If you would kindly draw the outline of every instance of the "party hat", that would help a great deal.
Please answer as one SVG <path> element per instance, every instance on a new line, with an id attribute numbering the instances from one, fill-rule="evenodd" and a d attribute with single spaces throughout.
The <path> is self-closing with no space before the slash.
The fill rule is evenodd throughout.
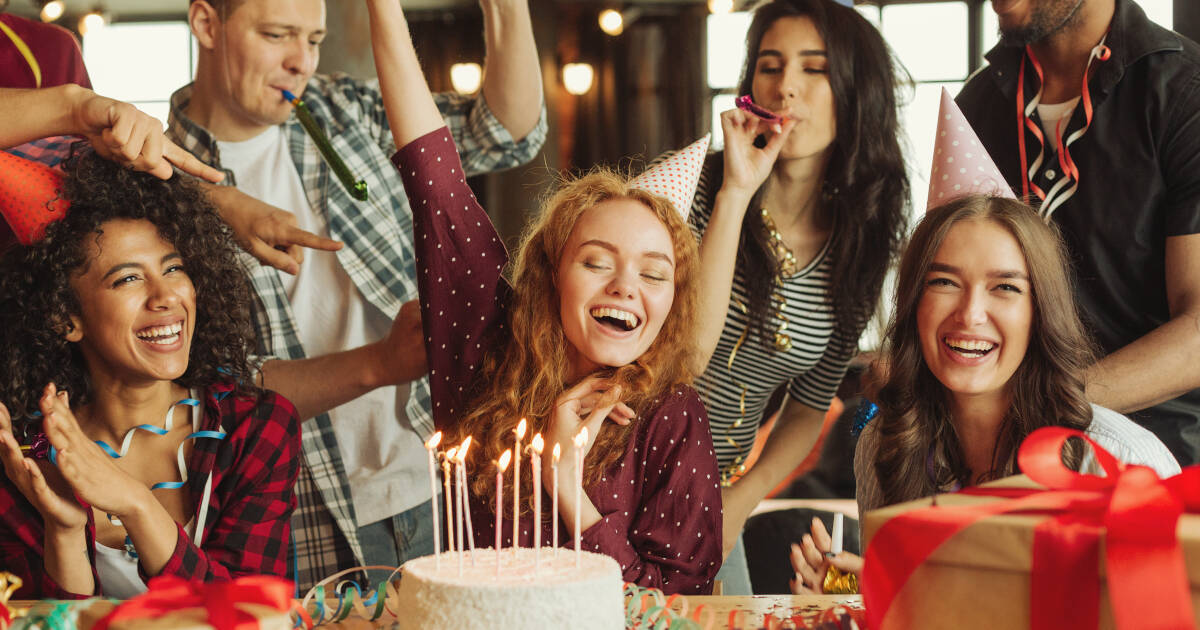
<path id="1" fill-rule="evenodd" d="M 705 136 L 659 163 L 654 165 L 638 176 L 630 183 L 631 187 L 647 191 L 666 198 L 672 203 L 685 221 L 690 211 L 695 191 L 710 141 L 711 133 Z"/>
<path id="2" fill-rule="evenodd" d="M 981 142 L 948 92 L 944 87 L 942 91 L 927 207 L 933 208 L 957 198 L 973 194 L 983 194 L 1015 199 L 1016 197 Z"/>
<path id="3" fill-rule="evenodd" d="M 42 164 L 0 151 L 0 212 L 21 244 L 30 245 L 42 237 L 47 225 L 65 216 L 69 203 L 59 195 L 63 174 Z"/>

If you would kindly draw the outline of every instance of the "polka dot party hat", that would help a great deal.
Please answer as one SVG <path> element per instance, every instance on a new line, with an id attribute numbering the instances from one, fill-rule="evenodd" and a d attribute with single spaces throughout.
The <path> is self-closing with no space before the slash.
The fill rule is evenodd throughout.
<path id="1" fill-rule="evenodd" d="M 21 244 L 29 245 L 41 238 L 47 225 L 65 216 L 69 203 L 59 196 L 63 174 L 42 164 L 0 150 L 0 212 Z"/>
<path id="2" fill-rule="evenodd" d="M 981 142 L 948 92 L 943 87 L 941 99 L 927 207 L 932 208 L 966 195 L 977 194 L 993 195 L 1012 199 L 1016 198 Z"/>
<path id="3" fill-rule="evenodd" d="M 631 183 L 631 187 L 647 191 L 666 198 L 672 203 L 679 212 L 681 217 L 686 221 L 691 207 L 695 191 L 712 134 L 706 134 L 705 136 L 639 175 Z"/>

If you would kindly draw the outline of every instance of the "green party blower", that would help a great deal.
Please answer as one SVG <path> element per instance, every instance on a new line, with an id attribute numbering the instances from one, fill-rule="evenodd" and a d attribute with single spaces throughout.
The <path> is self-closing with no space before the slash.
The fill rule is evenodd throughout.
<path id="1" fill-rule="evenodd" d="M 356 199 L 365 202 L 368 198 L 367 183 L 362 180 L 356 180 L 344 162 L 335 151 L 328 139 L 312 115 L 304 101 L 298 98 L 288 90 L 282 90 L 283 97 L 294 106 L 297 117 L 305 130 L 314 142 L 327 163 L 350 195 Z"/>

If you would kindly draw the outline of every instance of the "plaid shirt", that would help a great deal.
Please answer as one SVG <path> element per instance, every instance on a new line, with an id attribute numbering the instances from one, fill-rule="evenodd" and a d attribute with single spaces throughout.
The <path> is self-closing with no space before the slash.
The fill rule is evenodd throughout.
<path id="1" fill-rule="evenodd" d="M 346 244 L 336 257 L 366 300 L 393 319 L 403 303 L 417 297 L 412 240 L 412 217 L 401 179 L 388 160 L 395 149 L 377 80 L 364 82 L 344 77 L 313 76 L 302 97 L 353 174 L 367 182 L 371 200 L 365 203 L 354 200 L 335 178 L 294 115 L 284 125 L 293 160 L 311 207 L 328 222 L 329 236 Z M 323 413 L 303 424 L 304 469 L 297 487 L 299 502 L 293 525 L 298 581 L 303 589 L 334 572 L 364 562 L 347 476 L 329 415 Z M 533 158 L 545 140 L 546 128 L 544 109 L 535 130 L 516 142 L 488 108 L 482 96 L 472 97 L 444 93 L 434 95 L 439 109 L 451 129 L 469 175 L 514 167 Z M 253 314 L 262 358 L 304 359 L 291 307 L 277 270 L 263 266 L 247 254 L 241 257 L 257 296 Z M 190 84 L 173 94 L 167 135 L 207 164 L 221 169 L 216 138 L 184 115 L 192 92 Z M 413 429 L 424 440 L 433 433 L 428 378 L 413 381 L 406 411 Z M 236 185 L 232 172 L 226 171 L 225 184 Z M 349 546 L 336 539 L 335 525 Z"/>
<path id="2" fill-rule="evenodd" d="M 223 581 L 246 575 L 265 574 L 285 576 L 291 514 L 297 502 L 293 491 L 299 468 L 299 423 L 292 403 L 270 391 L 256 390 L 250 395 L 230 395 L 233 386 L 224 382 L 205 389 L 202 429 L 226 431 L 225 439 L 195 439 L 187 464 L 189 473 L 187 483 L 193 515 L 199 510 L 208 476 L 212 473 L 212 493 L 199 548 L 178 523 L 176 549 L 160 573 L 190 580 Z M 0 475 L 0 554 L 4 569 L 20 577 L 25 585 L 13 596 L 18 599 L 73 599 L 91 596 L 64 591 L 44 570 L 44 526 L 40 514 L 8 479 Z M 95 525 L 89 508 L 86 538 L 98 595 L 102 586 L 94 568 Z"/>

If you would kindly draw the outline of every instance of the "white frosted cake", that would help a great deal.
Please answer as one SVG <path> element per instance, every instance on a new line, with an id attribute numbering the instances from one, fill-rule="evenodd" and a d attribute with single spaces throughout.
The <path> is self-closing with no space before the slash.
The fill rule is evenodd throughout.
<path id="1" fill-rule="evenodd" d="M 574 549 L 541 549 L 539 565 L 535 568 L 535 552 L 532 548 L 506 549 L 500 552 L 500 575 L 497 579 L 497 553 L 489 548 L 464 553 L 461 574 L 457 554 L 443 553 L 439 562 L 433 555 L 418 558 L 403 564 L 396 607 L 400 612 L 398 623 L 401 628 L 473 628 L 498 630 L 561 627 L 577 630 L 619 630 L 625 628 L 622 573 L 616 562 L 608 556 L 581 551 L 581 563 L 577 569 Z"/>

